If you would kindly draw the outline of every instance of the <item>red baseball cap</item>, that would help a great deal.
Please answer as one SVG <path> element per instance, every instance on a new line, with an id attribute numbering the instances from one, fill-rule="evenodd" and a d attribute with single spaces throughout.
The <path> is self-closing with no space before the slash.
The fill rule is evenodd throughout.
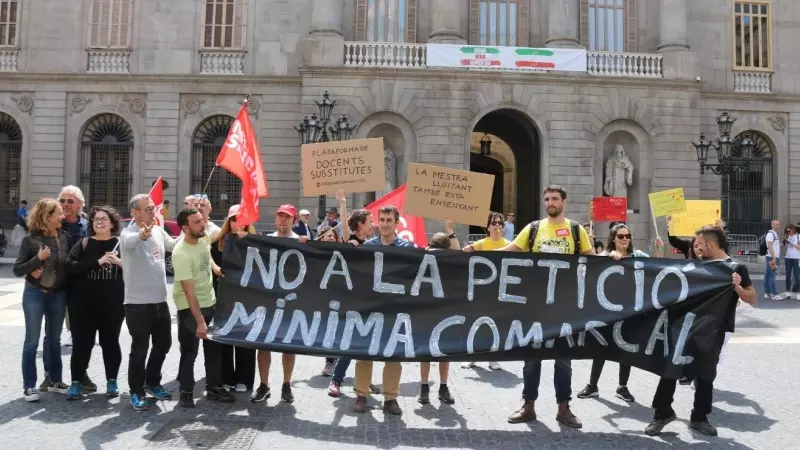
<path id="1" fill-rule="evenodd" d="M 285 204 L 280 206 L 276 212 L 276 215 L 282 213 L 289 215 L 295 220 L 297 219 L 297 211 L 296 209 L 293 205 L 289 204 Z"/>

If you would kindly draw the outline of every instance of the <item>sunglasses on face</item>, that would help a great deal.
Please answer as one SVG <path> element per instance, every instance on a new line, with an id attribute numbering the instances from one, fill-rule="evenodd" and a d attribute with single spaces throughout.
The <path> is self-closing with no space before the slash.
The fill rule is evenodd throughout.
<path id="1" fill-rule="evenodd" d="M 73 199 L 70 199 L 60 198 L 59 201 L 62 205 L 66 203 L 67 204 L 72 205 L 76 203 L 77 202 Z"/>
<path id="2" fill-rule="evenodd" d="M 503 222 L 501 221 L 492 221 L 491 223 L 490 221 L 490 226 L 495 225 L 503 225 Z"/>
<path id="3" fill-rule="evenodd" d="M 632 236 L 631 234 L 618 234 L 615 236 L 619 239 L 625 239 L 629 240 L 633 237 Z"/>
<path id="4" fill-rule="evenodd" d="M 194 194 L 194 198 L 197 199 L 207 200 L 208 198 L 207 194 Z"/>

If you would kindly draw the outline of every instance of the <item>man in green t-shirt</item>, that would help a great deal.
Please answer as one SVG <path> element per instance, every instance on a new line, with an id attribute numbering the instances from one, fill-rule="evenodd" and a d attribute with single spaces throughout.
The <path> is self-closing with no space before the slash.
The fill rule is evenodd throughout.
<path id="1" fill-rule="evenodd" d="M 231 402 L 235 399 L 224 389 L 221 373 L 221 345 L 208 339 L 207 328 L 214 316 L 216 300 L 212 282 L 212 272 L 218 276 L 223 276 L 221 269 L 213 262 L 210 253 L 210 241 L 204 230 L 205 222 L 202 214 L 195 209 L 190 208 L 180 211 L 176 219 L 183 232 L 183 239 L 176 244 L 172 253 L 174 272 L 173 298 L 178 310 L 178 338 L 181 353 L 178 377 L 180 388 L 179 404 L 184 407 L 194 407 L 193 391 L 195 383 L 194 374 L 194 365 L 198 352 L 200 339 L 202 338 L 206 373 L 206 399 L 223 402 Z"/>

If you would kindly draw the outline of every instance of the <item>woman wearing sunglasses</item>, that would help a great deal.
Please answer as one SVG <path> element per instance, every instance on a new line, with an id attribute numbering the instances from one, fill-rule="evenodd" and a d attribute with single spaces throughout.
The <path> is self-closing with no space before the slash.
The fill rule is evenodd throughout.
<path id="1" fill-rule="evenodd" d="M 598 256 L 608 256 L 616 260 L 632 257 L 635 258 L 648 258 L 648 254 L 633 248 L 632 239 L 632 235 L 629 228 L 623 223 L 619 223 L 611 228 L 605 251 Z M 580 392 L 576 396 L 582 398 L 598 397 L 599 393 L 597 385 L 604 366 L 605 360 L 599 359 L 593 359 L 589 384 Z M 630 375 L 631 367 L 630 365 L 619 364 L 619 383 L 616 392 L 617 397 L 628 402 L 634 402 L 635 398 L 632 396 L 627 387 L 627 383 Z M 657 253 L 657 257 L 662 257 L 663 255 Z"/>

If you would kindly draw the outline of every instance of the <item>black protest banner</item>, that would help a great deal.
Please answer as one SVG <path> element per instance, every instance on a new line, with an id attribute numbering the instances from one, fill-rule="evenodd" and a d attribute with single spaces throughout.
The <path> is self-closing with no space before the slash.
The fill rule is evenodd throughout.
<path id="1" fill-rule="evenodd" d="M 295 240 L 250 235 L 242 239 L 227 237 L 222 268 L 227 276 L 219 283 L 216 315 L 211 333 L 214 340 L 229 344 L 283 352 L 375 360 L 435 361 L 552 359 L 557 358 L 599 358 L 617 361 L 671 377 L 679 376 L 683 365 L 710 360 L 718 350 L 721 324 L 730 303 L 732 269 L 724 263 L 643 258 L 615 261 L 607 257 L 584 257 L 526 253 L 439 251 L 385 247 L 353 247 L 346 244 L 300 243 Z"/>

